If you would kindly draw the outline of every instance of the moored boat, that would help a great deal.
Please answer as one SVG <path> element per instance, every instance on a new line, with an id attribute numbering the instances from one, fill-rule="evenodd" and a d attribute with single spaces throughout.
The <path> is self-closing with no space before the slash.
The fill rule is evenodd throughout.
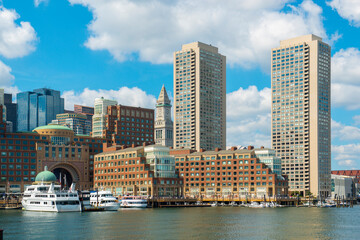
<path id="1" fill-rule="evenodd" d="M 81 212 L 81 206 L 78 194 L 75 190 L 75 184 L 72 184 L 69 190 L 61 190 L 61 185 L 57 183 L 56 176 L 45 167 L 45 170 L 37 175 L 34 183 L 26 188 L 23 196 L 22 203 L 23 209 L 27 211 L 59 212 Z"/>
<path id="2" fill-rule="evenodd" d="M 147 199 L 139 196 L 125 196 L 121 198 L 121 207 L 124 208 L 146 208 L 147 206 Z"/>
<path id="3" fill-rule="evenodd" d="M 120 204 L 110 191 L 94 191 L 90 192 L 90 204 L 93 208 L 94 207 L 104 208 L 105 211 L 116 211 L 119 209 L 120 205 Z"/>

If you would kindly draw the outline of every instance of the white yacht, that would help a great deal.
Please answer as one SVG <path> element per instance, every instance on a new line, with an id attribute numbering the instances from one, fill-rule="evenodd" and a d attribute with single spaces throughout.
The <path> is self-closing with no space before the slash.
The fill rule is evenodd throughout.
<path id="1" fill-rule="evenodd" d="M 94 207 L 104 208 L 105 211 L 116 211 L 119 209 L 120 205 L 120 204 L 110 191 L 92 191 L 90 194 L 90 205 Z"/>
<path id="2" fill-rule="evenodd" d="M 75 190 L 75 186 L 76 185 L 72 184 L 69 190 L 61 191 L 61 186 L 55 182 L 57 181 L 55 176 L 52 172 L 48 171 L 45 166 L 45 171 L 39 173 L 36 177 L 35 181 L 32 185 L 27 187 L 24 193 L 22 201 L 23 210 L 32 211 L 57 212 L 81 212 L 81 206 L 78 194 Z"/>
<path id="3" fill-rule="evenodd" d="M 147 199 L 139 196 L 123 196 L 121 200 L 121 207 L 124 208 L 146 208 L 147 206 Z"/>
<path id="4" fill-rule="evenodd" d="M 258 204 L 260 203 L 253 201 L 255 202 L 251 202 L 251 205 L 250 203 L 249 208 L 265 208 L 265 206 L 263 204 L 263 203 Z"/>

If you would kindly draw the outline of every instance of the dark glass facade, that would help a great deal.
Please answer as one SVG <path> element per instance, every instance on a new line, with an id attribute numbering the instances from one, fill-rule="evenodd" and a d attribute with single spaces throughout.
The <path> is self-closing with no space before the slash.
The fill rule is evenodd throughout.
<path id="1" fill-rule="evenodd" d="M 6 120 L 12 122 L 13 124 L 13 131 L 16 131 L 17 127 L 16 128 L 17 120 L 17 104 L 12 102 L 12 94 L 9 94 L 5 93 L 4 96 L 4 103 L 6 107 Z"/>
<path id="2" fill-rule="evenodd" d="M 60 92 L 55 90 L 43 88 L 41 89 L 36 89 L 32 92 L 22 92 L 17 94 L 18 107 L 17 111 L 18 115 L 17 125 L 17 131 L 32 131 L 35 127 L 46 125 L 56 118 L 56 114 L 64 113 L 64 99 L 60 97 Z"/>

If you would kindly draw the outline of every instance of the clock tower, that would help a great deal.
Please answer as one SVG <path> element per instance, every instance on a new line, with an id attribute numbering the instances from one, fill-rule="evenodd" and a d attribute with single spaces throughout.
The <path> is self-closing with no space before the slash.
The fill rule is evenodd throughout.
<path id="1" fill-rule="evenodd" d="M 165 88 L 163 84 L 156 106 L 155 131 L 155 144 L 164 145 L 162 146 L 172 147 L 173 145 L 173 122 L 171 119 L 171 103 L 168 96 Z"/>

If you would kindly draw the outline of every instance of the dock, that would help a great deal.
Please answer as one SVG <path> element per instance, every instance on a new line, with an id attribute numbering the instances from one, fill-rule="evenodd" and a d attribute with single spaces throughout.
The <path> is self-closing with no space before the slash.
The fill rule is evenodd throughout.
<path id="1" fill-rule="evenodd" d="M 281 198 L 280 197 L 274 198 L 231 198 L 233 197 L 225 198 L 218 198 L 214 197 L 210 198 L 193 198 L 189 197 L 181 198 L 159 197 L 155 197 L 148 200 L 148 206 L 154 208 L 189 207 L 210 207 L 212 203 L 216 203 L 219 205 L 229 205 L 234 202 L 236 205 L 240 205 L 241 203 L 262 202 L 271 202 L 276 203 L 283 206 L 296 206 L 297 200 L 296 198 L 285 197 Z"/>
<path id="2" fill-rule="evenodd" d="M 22 205 L 20 199 L 13 199 L 9 200 L 0 200 L 0 209 L 3 210 L 20 209 L 22 209 Z"/>

